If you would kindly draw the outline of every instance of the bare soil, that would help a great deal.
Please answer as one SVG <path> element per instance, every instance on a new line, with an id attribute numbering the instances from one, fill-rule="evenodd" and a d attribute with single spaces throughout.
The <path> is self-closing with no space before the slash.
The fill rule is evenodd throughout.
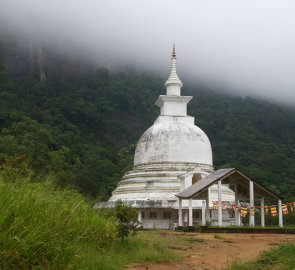
<path id="1" fill-rule="evenodd" d="M 228 233 L 224 234 L 210 234 L 186 233 L 168 232 L 170 233 L 159 234 L 160 237 L 166 237 L 175 238 L 175 242 L 172 241 L 173 244 L 169 244 L 167 248 L 171 249 L 177 253 L 181 258 L 179 262 L 167 262 L 152 264 L 135 264 L 127 266 L 126 269 L 131 270 L 217 270 L 224 269 L 236 262 L 243 262 L 255 260 L 259 256 L 261 252 L 268 250 L 282 242 L 295 242 L 295 235 L 273 234 L 232 234 Z M 187 245 L 178 244 L 178 237 L 182 234 L 186 237 L 191 238 Z M 197 240 L 203 238 L 203 242 Z"/>

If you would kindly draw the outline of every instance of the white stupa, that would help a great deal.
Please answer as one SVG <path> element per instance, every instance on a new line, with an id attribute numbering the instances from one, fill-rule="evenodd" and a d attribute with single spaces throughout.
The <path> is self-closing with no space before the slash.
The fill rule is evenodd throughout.
<path id="1" fill-rule="evenodd" d="M 194 123 L 194 117 L 187 115 L 187 105 L 193 96 L 181 96 L 181 88 L 183 85 L 177 74 L 176 67 L 176 59 L 175 46 L 173 46 L 171 70 L 170 75 L 165 84 L 166 90 L 166 95 L 160 95 L 156 103 L 160 110 L 160 114 L 152 126 L 146 130 L 139 140 L 136 147 L 134 161 L 134 167 L 123 176 L 117 187 L 113 192 L 109 202 L 97 204 L 97 207 L 112 207 L 116 201 L 120 200 L 139 209 L 139 219 L 145 228 L 170 228 L 177 219 L 178 200 L 176 194 L 213 172 L 212 150 L 210 142 L 206 134 L 198 127 Z M 197 221 L 200 217 L 198 210 L 201 206 L 201 201 L 194 201 L 194 219 Z M 233 192 L 225 186 L 223 188 L 223 196 L 229 200 L 234 200 Z M 209 202 L 217 198 L 216 188 L 213 186 L 209 192 Z M 186 222 L 187 216 L 185 208 L 189 206 L 184 205 L 184 225 Z"/>

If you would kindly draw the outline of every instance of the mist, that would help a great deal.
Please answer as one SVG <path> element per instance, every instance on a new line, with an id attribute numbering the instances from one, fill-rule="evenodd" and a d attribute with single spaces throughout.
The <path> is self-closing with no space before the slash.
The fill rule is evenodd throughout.
<path id="1" fill-rule="evenodd" d="M 142 0 L 127 0 L 121 1 L 105 0 L 0 0 L 0 29 L 24 37 L 36 39 L 47 45 L 86 56 L 89 60 L 111 69 L 124 66 L 131 66 L 141 71 L 152 71 L 168 77 L 172 44 L 176 44 L 178 74 L 183 80 L 184 85 L 202 82 L 232 94 L 254 96 L 295 105 L 295 1 L 247 0 Z"/>

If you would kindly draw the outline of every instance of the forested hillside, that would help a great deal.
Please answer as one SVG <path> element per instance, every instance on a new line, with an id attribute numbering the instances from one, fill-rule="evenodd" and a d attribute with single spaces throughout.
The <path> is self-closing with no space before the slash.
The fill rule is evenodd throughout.
<path id="1" fill-rule="evenodd" d="M 73 185 L 85 194 L 105 200 L 117 184 L 123 172 L 132 166 L 134 146 L 144 130 L 152 124 L 158 113 L 158 109 L 153 105 L 158 95 L 164 93 L 163 83 L 165 79 L 151 74 L 128 72 L 111 72 L 102 67 L 93 72 L 86 72 L 84 68 L 73 68 L 74 72 L 70 71 L 71 63 L 51 65 L 51 76 L 46 76 L 46 61 L 41 65 L 42 69 L 26 67 L 27 60 L 25 55 L 20 55 L 18 61 L 21 67 L 11 64 L 11 55 L 1 47 L 0 74 L 0 164 L 2 173 L 11 178 L 15 177 L 19 174 L 26 174 L 36 181 L 47 175 L 55 174 L 60 185 Z M 196 124 L 206 132 L 212 143 L 215 168 L 230 166 L 237 167 L 287 198 L 295 198 L 295 109 L 252 98 L 241 98 L 218 94 L 218 88 L 214 91 L 193 85 L 189 86 L 184 83 L 183 94 L 195 96 L 189 106 L 189 113 L 196 117 Z M 52 62 L 60 63 L 58 55 L 50 55 Z"/>

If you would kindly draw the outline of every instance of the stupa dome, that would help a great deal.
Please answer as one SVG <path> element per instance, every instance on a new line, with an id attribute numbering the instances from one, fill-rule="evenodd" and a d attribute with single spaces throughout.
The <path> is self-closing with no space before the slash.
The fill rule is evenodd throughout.
<path id="1" fill-rule="evenodd" d="M 168 162 L 179 163 L 191 163 L 208 165 L 212 166 L 212 151 L 210 142 L 206 134 L 198 127 L 190 123 L 179 121 L 168 121 L 157 123 L 150 127 L 141 137 L 137 145 L 135 153 L 134 164 L 135 166 L 139 165 L 155 163 L 164 163 Z"/>

